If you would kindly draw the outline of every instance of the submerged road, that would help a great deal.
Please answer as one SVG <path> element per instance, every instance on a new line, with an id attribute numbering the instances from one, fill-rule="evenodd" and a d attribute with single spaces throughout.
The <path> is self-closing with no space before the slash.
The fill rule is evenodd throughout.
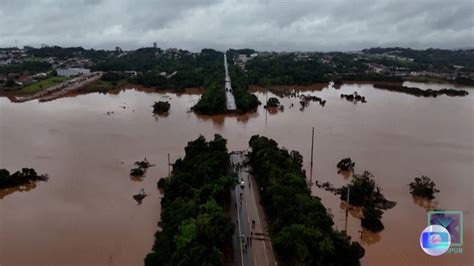
<path id="1" fill-rule="evenodd" d="M 236 231 L 233 239 L 234 259 L 235 265 L 276 265 L 271 242 L 268 233 L 268 228 L 265 216 L 262 208 L 256 183 L 254 179 L 249 173 L 249 169 L 247 165 L 248 157 L 242 150 L 237 152 L 232 152 L 230 156 L 233 171 L 237 174 L 239 184 L 236 186 L 231 198 L 233 207 L 232 210 L 237 213 L 232 216 L 237 218 L 236 225 Z"/>
<path id="2" fill-rule="evenodd" d="M 227 60 L 226 53 L 224 53 L 224 57 L 225 77 L 225 82 L 226 102 L 226 106 L 227 110 L 231 111 L 235 111 L 237 109 L 236 107 L 235 100 L 234 96 L 232 92 L 231 81 L 228 71 L 228 65 Z"/>

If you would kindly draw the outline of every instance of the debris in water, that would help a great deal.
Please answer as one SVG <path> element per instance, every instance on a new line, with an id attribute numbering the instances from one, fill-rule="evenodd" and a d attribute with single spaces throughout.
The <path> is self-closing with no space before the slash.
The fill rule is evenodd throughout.
<path id="1" fill-rule="evenodd" d="M 140 191 L 140 193 L 138 194 L 133 195 L 133 199 L 136 200 L 139 205 L 141 204 L 144 198 L 148 196 L 148 194 L 145 194 L 144 188 L 143 187 Z"/>

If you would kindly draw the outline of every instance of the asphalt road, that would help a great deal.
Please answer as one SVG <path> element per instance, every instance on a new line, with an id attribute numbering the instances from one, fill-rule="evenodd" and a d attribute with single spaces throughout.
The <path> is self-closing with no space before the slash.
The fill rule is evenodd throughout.
<path id="1" fill-rule="evenodd" d="M 232 196 L 234 209 L 236 213 L 232 216 L 237 218 L 237 229 L 233 239 L 234 247 L 234 251 L 235 265 L 275 265 L 275 259 L 270 239 L 268 235 L 268 229 L 262 206 L 260 204 L 259 194 L 257 190 L 257 186 L 254 179 L 248 172 L 248 166 L 243 166 L 248 159 L 244 152 L 235 152 L 231 154 L 232 170 L 237 173 L 239 182 Z"/>
<path id="2" fill-rule="evenodd" d="M 235 98 L 232 92 L 231 81 L 228 71 L 228 66 L 226 54 L 224 52 L 224 57 L 225 77 L 225 82 L 226 100 L 226 104 L 227 110 L 232 110 L 230 111 L 236 110 Z"/>

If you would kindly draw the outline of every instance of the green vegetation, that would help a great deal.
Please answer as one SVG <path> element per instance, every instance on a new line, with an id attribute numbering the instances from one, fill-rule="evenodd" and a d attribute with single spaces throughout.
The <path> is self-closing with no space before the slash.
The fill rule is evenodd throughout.
<path id="1" fill-rule="evenodd" d="M 462 90 L 450 89 L 445 88 L 438 90 L 427 89 L 425 90 L 415 87 L 407 87 L 400 83 L 374 83 L 374 88 L 383 89 L 391 91 L 395 91 L 417 96 L 432 97 L 436 97 L 441 95 L 456 96 L 465 96 L 469 94 L 466 90 Z"/>
<path id="2" fill-rule="evenodd" d="M 275 250 L 278 256 L 279 265 L 359 265 L 359 260 L 364 254 L 364 250 L 357 242 L 351 242 L 350 237 L 332 228 L 333 221 L 318 197 L 313 197 L 306 183 L 305 173 L 302 169 L 303 157 L 297 152 L 279 148 L 277 143 L 273 140 L 256 135 L 252 137 L 249 142 L 252 151 L 250 155 L 250 162 L 261 193 L 261 202 L 270 221 L 269 229 Z"/>
<path id="3" fill-rule="evenodd" d="M 202 95 L 198 103 L 194 105 L 193 110 L 197 113 L 207 115 L 211 115 L 220 114 L 226 112 L 226 100 L 225 91 L 223 87 L 223 82 L 221 85 L 213 84 L 208 87 Z"/>
<path id="4" fill-rule="evenodd" d="M 363 217 L 361 220 L 361 225 L 365 228 L 374 232 L 379 232 L 383 230 L 384 226 L 381 221 L 382 216 L 383 212 L 379 209 L 372 207 L 365 207 L 367 208 L 363 208 Z"/>
<path id="5" fill-rule="evenodd" d="M 371 54 L 391 54 L 407 58 L 413 58 L 413 64 L 418 66 L 418 68 L 425 68 L 431 64 L 436 69 L 441 69 L 445 68 L 448 69 L 453 65 L 461 65 L 474 70 L 474 50 L 454 50 L 434 49 L 432 48 L 424 50 L 417 50 L 406 48 L 395 47 L 393 48 L 372 48 L 363 50 L 364 53 Z"/>
<path id="6" fill-rule="evenodd" d="M 374 177 L 369 171 L 365 171 L 361 174 L 354 174 L 350 184 L 349 183 L 350 191 L 349 195 L 350 199 L 349 204 L 355 206 L 372 207 L 376 207 L 382 209 L 389 209 L 394 207 L 397 203 L 387 200 L 380 191 L 380 187 L 375 184 Z M 337 194 L 340 194 L 340 199 L 346 201 L 347 201 L 347 186 L 344 186 L 338 190 Z"/>
<path id="7" fill-rule="evenodd" d="M 330 66 L 323 64 L 318 60 L 295 60 L 294 56 L 290 55 L 281 55 L 281 56 L 266 58 L 260 56 L 250 61 L 246 67 L 248 71 L 248 77 L 250 84 L 258 84 L 263 86 L 284 84 L 286 85 L 299 84 L 297 85 L 311 84 L 321 82 L 327 82 L 330 80 L 324 75 L 330 72 Z"/>
<path id="8" fill-rule="evenodd" d="M 101 78 L 101 79 L 98 80 L 88 84 L 80 89 L 83 92 L 93 92 L 106 93 L 107 91 L 116 89 L 121 86 L 128 83 L 126 79 L 110 80 L 105 80 Z"/>
<path id="9" fill-rule="evenodd" d="M 0 189 L 3 189 L 18 186 L 25 185 L 33 182 L 40 181 L 48 181 L 48 175 L 38 175 L 34 169 L 30 168 L 22 168 L 21 171 L 17 171 L 12 174 L 6 169 L 0 169 Z"/>
<path id="10" fill-rule="evenodd" d="M 224 202 L 229 201 L 230 191 L 235 184 L 235 178 L 229 176 L 227 171 L 230 161 L 226 146 L 227 141 L 219 135 L 215 135 L 214 140 L 207 142 L 205 138 L 201 136 L 187 145 L 184 158 L 176 160 L 171 176 L 164 181 L 160 181 L 160 186 L 164 188 L 164 197 L 161 202 L 162 210 L 160 225 L 163 229 L 155 234 L 155 241 L 152 251 L 145 257 L 145 265 L 223 265 L 225 247 L 230 247 L 234 226 L 224 212 Z"/>
<path id="11" fill-rule="evenodd" d="M 373 179 L 373 175 L 368 171 L 364 171 L 363 174 L 354 174 L 350 186 L 350 204 L 354 206 L 369 206 L 375 199 L 379 189 L 375 190 L 376 188 L 375 182 Z M 342 186 L 341 190 L 340 200 L 347 200 L 347 186 Z"/>
<path id="12" fill-rule="evenodd" d="M 30 74 L 30 75 L 43 72 L 47 72 L 52 69 L 52 64 L 48 63 L 32 60 L 25 60 L 19 64 L 12 64 L 4 65 L 0 66 L 0 74 L 17 73 L 25 73 L 23 72 Z"/>
<path id="13" fill-rule="evenodd" d="M 21 89 L 21 92 L 28 93 L 34 93 L 51 87 L 61 83 L 69 79 L 70 78 L 64 77 L 53 76 L 26 86 Z"/>
<path id="14" fill-rule="evenodd" d="M 107 72 L 103 74 L 100 79 L 104 81 L 115 82 L 119 82 L 127 79 L 127 76 L 121 73 L 117 72 Z"/>
<path id="15" fill-rule="evenodd" d="M 337 165 L 337 169 L 338 167 L 339 171 L 353 171 L 355 166 L 355 162 L 352 161 L 351 158 L 343 158 Z"/>
<path id="16" fill-rule="evenodd" d="M 155 102 L 153 106 L 153 113 L 158 114 L 166 113 L 168 112 L 170 108 L 170 104 L 168 102 L 160 101 L 159 102 Z"/>
<path id="17" fill-rule="evenodd" d="M 235 98 L 235 102 L 237 107 L 239 111 L 244 112 L 255 111 L 260 103 L 257 97 L 249 92 L 249 88 L 248 81 L 246 77 L 246 74 L 241 71 L 237 66 L 233 64 L 229 64 L 228 68 L 230 77 L 232 82 L 232 92 Z"/>
<path id="18" fill-rule="evenodd" d="M 265 107 L 278 107 L 280 106 L 280 102 L 277 98 L 273 97 L 270 97 L 267 102 Z"/>
<path id="19" fill-rule="evenodd" d="M 415 177 L 415 180 L 409 184 L 410 192 L 413 196 L 421 197 L 425 198 L 430 199 L 430 200 L 435 198 L 434 194 L 439 192 L 439 190 L 435 188 L 435 183 L 429 177 L 425 176 L 421 176 L 421 178 L 419 177 Z"/>
<path id="20" fill-rule="evenodd" d="M 210 49 L 204 49 L 198 54 L 193 54 L 187 51 L 179 50 L 165 54 L 161 49 L 149 48 L 141 48 L 124 56 L 116 57 L 98 62 L 94 69 L 105 71 L 117 71 L 132 70 L 141 72 L 131 80 L 134 83 L 150 87 L 155 87 L 165 89 L 179 89 L 193 87 L 206 87 L 215 82 L 223 81 L 223 53 Z M 172 75 L 175 71 L 177 74 Z"/>
<path id="21" fill-rule="evenodd" d="M 78 57 L 82 57 L 90 59 L 94 61 L 100 60 L 104 60 L 110 57 L 110 55 L 114 53 L 113 51 L 109 51 L 89 49 L 85 49 L 81 47 L 66 47 L 53 46 L 49 47 L 37 48 L 38 49 L 32 48 L 27 50 L 27 54 L 31 56 L 41 58 L 56 57 L 60 59 L 68 59 Z"/>
<path id="22" fill-rule="evenodd" d="M 139 167 L 135 168 L 132 168 L 130 171 L 130 176 L 137 177 L 143 176 L 145 174 L 145 170 Z"/>

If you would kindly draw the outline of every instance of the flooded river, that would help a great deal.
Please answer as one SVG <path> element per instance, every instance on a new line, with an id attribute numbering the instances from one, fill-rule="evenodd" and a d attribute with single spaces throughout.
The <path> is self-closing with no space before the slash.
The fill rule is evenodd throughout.
<path id="1" fill-rule="evenodd" d="M 350 157 L 356 162 L 356 172 L 371 170 L 385 197 L 398 203 L 395 207 L 385 212 L 382 219 L 386 229 L 378 234 L 360 233 L 360 220 L 349 215 L 347 227 L 349 233 L 366 247 L 366 255 L 362 261 L 362 265 L 473 265 L 473 238 L 474 106 L 474 89 L 468 89 L 470 93 L 467 97 L 450 97 L 424 98 L 376 89 L 366 84 L 345 84 L 340 89 L 330 88 L 305 92 L 327 100 L 325 108 L 314 102 L 303 111 L 299 111 L 299 100 L 295 98 L 282 98 L 285 111 L 268 115 L 261 105 L 255 114 L 243 116 L 202 117 L 186 112 L 200 97 L 196 90 L 181 94 L 130 89 L 110 94 L 89 94 L 59 99 L 48 103 L 29 102 L 12 104 L 7 98 L 0 98 L 0 167 L 13 171 L 23 167 L 31 167 L 50 176 L 49 182 L 41 182 L 25 191 L 2 191 L 0 195 L 0 265 L 143 265 L 143 259 L 152 246 L 160 214 L 160 194 L 156 187 L 157 178 L 168 175 L 167 154 L 174 160 L 183 155 L 186 143 L 202 134 L 209 138 L 217 132 L 227 138 L 229 151 L 247 149 L 250 136 L 260 134 L 273 138 L 286 148 L 300 151 L 305 158 L 305 168 L 309 171 L 311 127 L 316 126 L 313 179 L 323 182 L 328 181 L 339 187 L 347 182 L 337 174 L 336 164 L 341 158 Z M 427 175 L 435 181 L 440 191 L 434 203 L 438 209 L 464 211 L 464 253 L 430 257 L 419 248 L 419 236 L 427 222 L 426 210 L 415 203 L 409 192 L 408 184 L 419 175 Z M 345 228 L 345 215 L 338 197 L 313 186 L 313 191 L 331 211 L 338 229 Z M 133 163 L 144 158 L 157 165 L 149 169 L 143 181 L 132 180 L 128 175 Z M 159 100 L 168 100 L 172 105 L 167 117 L 152 116 L 152 103 Z M 340 98 L 340 93 L 351 93 L 355 91 L 366 97 L 367 103 L 352 103 Z M 149 195 L 140 206 L 131 197 L 142 189 Z M 258 89 L 256 93 L 262 102 L 273 94 Z M 410 84 L 422 87 L 441 88 L 447 85 Z"/>

